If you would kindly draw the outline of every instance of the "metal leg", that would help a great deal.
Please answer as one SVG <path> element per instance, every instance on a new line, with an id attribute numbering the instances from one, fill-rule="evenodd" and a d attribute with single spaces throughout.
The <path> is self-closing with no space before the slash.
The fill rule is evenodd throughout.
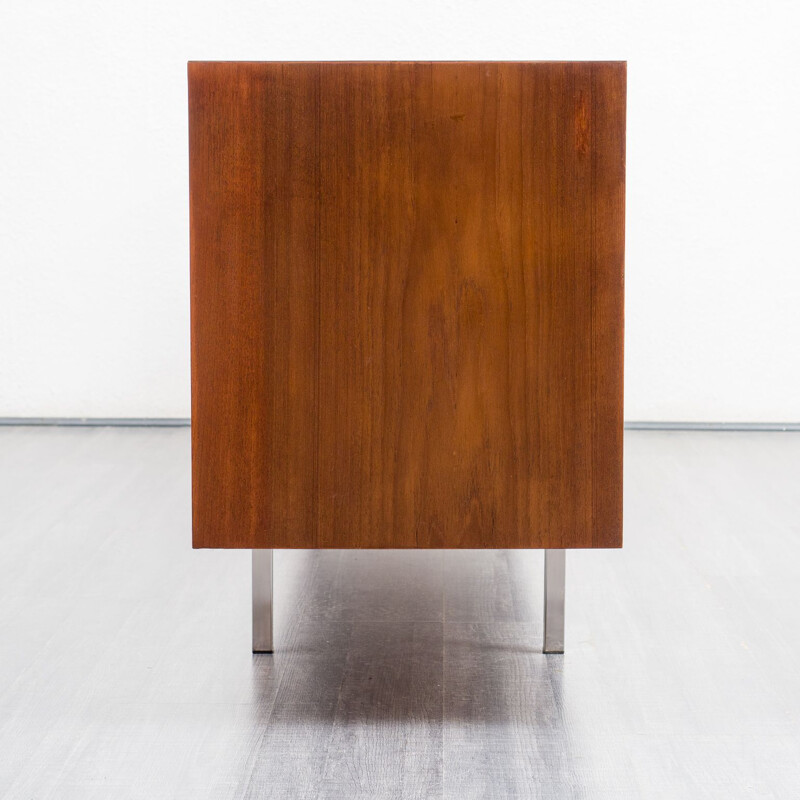
<path id="1" fill-rule="evenodd" d="M 564 618 L 565 596 L 565 557 L 566 551 L 562 549 L 547 549 L 545 553 L 544 606 L 544 638 L 543 653 L 564 653 Z"/>
<path id="2" fill-rule="evenodd" d="M 252 549 L 252 653 L 273 653 L 273 549 Z"/>

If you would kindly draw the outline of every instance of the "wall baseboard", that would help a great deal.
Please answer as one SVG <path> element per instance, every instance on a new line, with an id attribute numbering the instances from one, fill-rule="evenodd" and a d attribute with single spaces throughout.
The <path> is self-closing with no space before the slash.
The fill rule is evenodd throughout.
<path id="1" fill-rule="evenodd" d="M 190 427 L 190 418 L 96 418 L 52 417 L 0 417 L 0 426 L 56 426 L 79 427 Z"/>
<path id="2" fill-rule="evenodd" d="M 773 423 L 753 422 L 689 422 L 639 421 L 627 421 L 624 425 L 626 430 L 694 431 L 747 432 L 775 432 L 800 431 L 800 422 L 777 422 Z"/>
<path id="3" fill-rule="evenodd" d="M 0 426 L 56 426 L 79 427 L 190 427 L 190 418 L 84 418 L 62 417 L 0 417 Z M 800 422 L 703 422 L 653 421 L 628 421 L 624 423 L 625 430 L 682 431 L 800 432 Z"/>

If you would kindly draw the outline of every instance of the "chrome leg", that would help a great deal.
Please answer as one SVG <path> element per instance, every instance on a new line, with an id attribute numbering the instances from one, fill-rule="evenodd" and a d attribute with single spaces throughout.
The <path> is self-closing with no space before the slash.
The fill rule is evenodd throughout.
<path id="1" fill-rule="evenodd" d="M 564 653 L 564 619 L 565 597 L 565 557 L 566 551 L 562 549 L 546 549 L 545 554 L 544 604 L 544 638 L 543 653 Z"/>
<path id="2" fill-rule="evenodd" d="M 252 549 L 252 653 L 273 653 L 273 549 Z"/>

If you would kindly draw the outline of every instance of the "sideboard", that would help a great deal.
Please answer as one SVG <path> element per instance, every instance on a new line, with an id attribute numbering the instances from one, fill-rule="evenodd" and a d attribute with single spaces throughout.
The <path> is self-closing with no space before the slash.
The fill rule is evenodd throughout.
<path id="1" fill-rule="evenodd" d="M 189 62 L 193 546 L 253 549 L 254 651 L 272 651 L 272 550 L 276 548 L 540 548 L 546 551 L 545 652 L 563 651 L 564 555 L 569 548 L 614 548 L 622 545 L 623 317 L 626 63 L 618 62 Z"/>

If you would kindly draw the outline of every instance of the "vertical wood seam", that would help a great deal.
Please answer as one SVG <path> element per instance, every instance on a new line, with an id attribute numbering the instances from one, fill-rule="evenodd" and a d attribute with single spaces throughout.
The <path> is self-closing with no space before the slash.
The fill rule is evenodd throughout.
<path id="1" fill-rule="evenodd" d="M 314 139 L 315 187 L 315 273 L 314 300 L 316 307 L 314 369 L 314 432 L 312 472 L 313 476 L 312 516 L 315 525 L 314 538 L 315 545 L 319 547 L 320 539 L 320 375 L 321 351 L 321 177 L 320 147 L 322 94 L 321 89 L 322 64 L 318 63 L 316 69 L 315 96 L 316 115 L 316 127 Z"/>
<path id="2" fill-rule="evenodd" d="M 595 546 L 597 535 L 595 496 L 596 492 L 595 479 L 595 465 L 597 413 L 597 372 L 595 359 L 596 355 L 596 336 L 595 289 L 597 266 L 596 241 L 596 173 L 597 157 L 595 143 L 595 126 L 596 122 L 595 107 L 595 79 L 596 73 L 594 63 L 590 68 L 590 118 L 588 135 L 590 140 L 591 166 L 591 201 L 590 266 L 591 270 L 590 291 L 590 376 L 591 396 L 590 495 L 591 543 Z"/>

